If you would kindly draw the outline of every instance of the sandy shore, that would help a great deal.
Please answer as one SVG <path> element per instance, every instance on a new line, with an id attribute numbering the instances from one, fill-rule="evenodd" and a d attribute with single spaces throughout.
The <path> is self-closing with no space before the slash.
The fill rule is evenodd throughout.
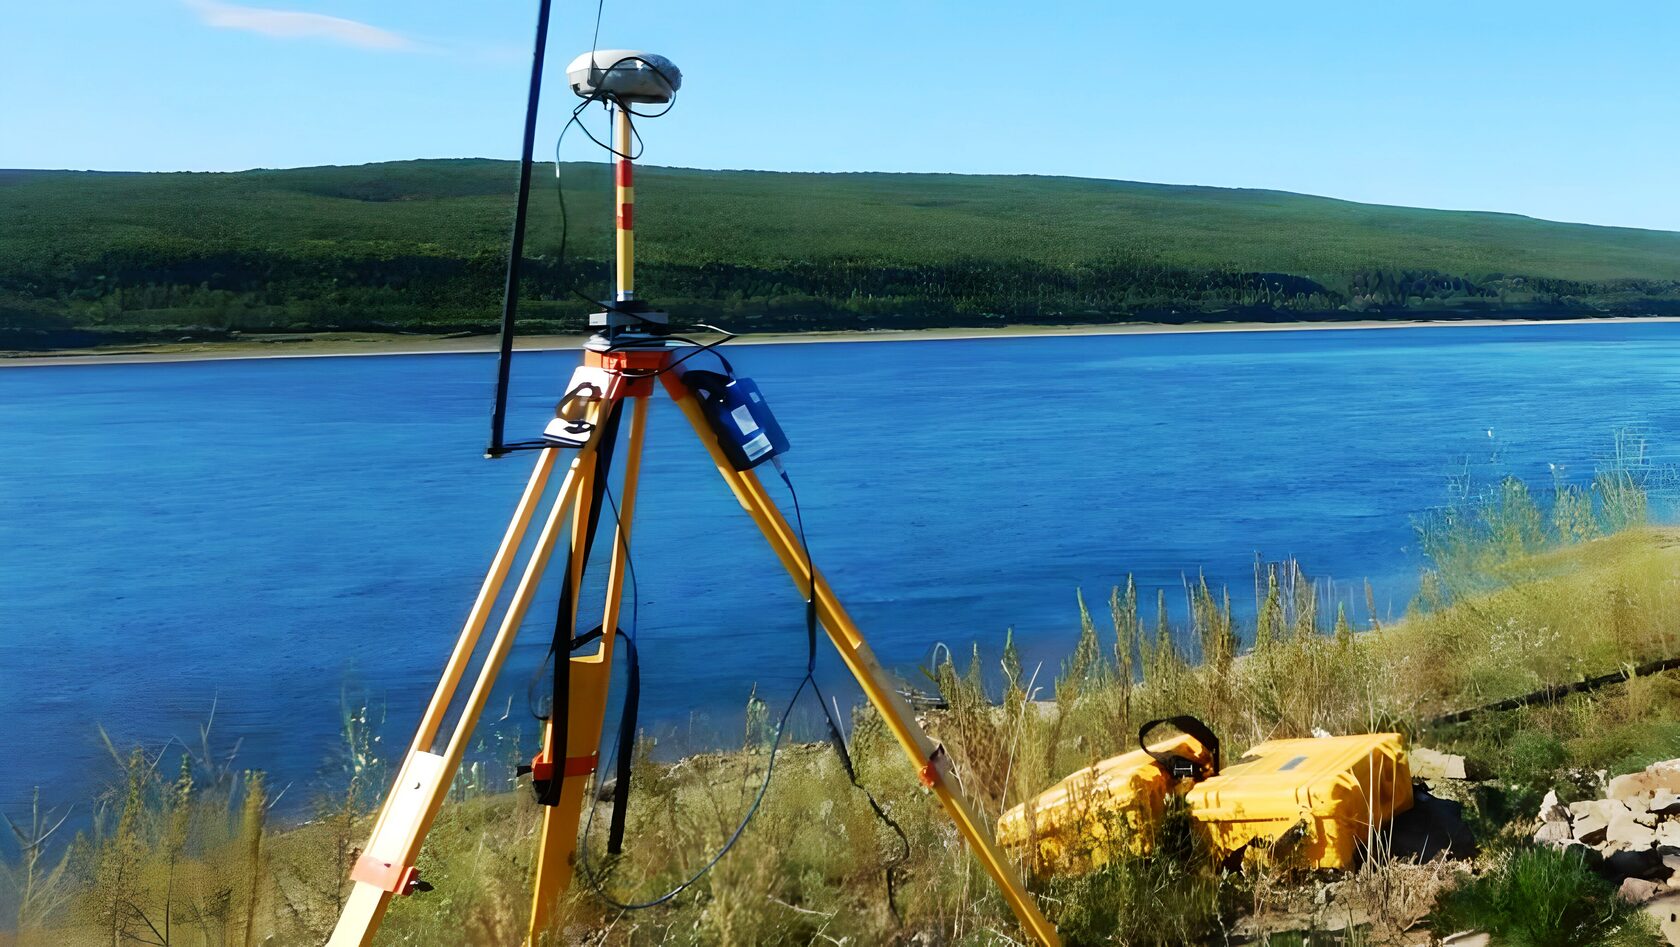
<path id="1" fill-rule="evenodd" d="M 343 332 L 250 337 L 224 342 L 144 344 L 34 352 L 0 351 L 0 368 L 267 358 L 294 358 L 469 353 L 491 353 L 497 351 L 497 339 L 491 335 L 462 337 L 380 333 Z M 1136 323 L 1109 325 L 1050 326 L 1017 325 L 988 329 L 969 328 L 754 334 L 739 336 L 731 345 L 843 342 L 882 342 L 1065 336 L 1401 329 L 1428 326 L 1523 326 L 1622 323 L 1680 322 L 1680 317 L 1611 317 L 1592 319 L 1528 320 L 1465 319 L 1437 320 L 1376 320 L 1298 323 L 1206 323 L 1179 325 Z M 517 338 L 517 351 L 577 350 L 586 336 L 543 335 Z"/>

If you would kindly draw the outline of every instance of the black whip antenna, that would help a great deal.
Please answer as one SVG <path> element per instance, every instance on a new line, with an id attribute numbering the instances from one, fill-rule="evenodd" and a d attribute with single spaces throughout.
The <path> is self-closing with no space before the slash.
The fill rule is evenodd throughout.
<path id="1" fill-rule="evenodd" d="M 486 457 L 495 458 L 509 453 L 503 442 L 513 351 L 513 344 L 533 156 L 551 5 L 551 0 L 540 0 L 524 126 L 517 198 L 508 257 L 500 331 L 496 389 L 489 444 L 486 450 Z"/>

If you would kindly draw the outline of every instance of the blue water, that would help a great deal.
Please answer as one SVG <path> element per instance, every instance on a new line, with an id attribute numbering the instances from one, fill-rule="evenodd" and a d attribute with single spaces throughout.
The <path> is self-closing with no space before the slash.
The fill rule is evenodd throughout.
<path id="1" fill-rule="evenodd" d="M 1380 611 L 1402 611 L 1418 572 L 1408 517 L 1444 500 L 1446 480 L 1463 462 L 1548 483 L 1556 463 L 1572 478 L 1588 477 L 1617 427 L 1637 426 L 1662 447 L 1680 427 L 1680 325 L 1610 325 L 1202 334 L 735 347 L 730 357 L 766 390 L 795 446 L 787 461 L 801 494 L 813 552 L 886 664 L 913 672 L 936 642 L 996 649 L 1011 626 L 1032 660 L 1058 661 L 1077 631 L 1075 589 L 1099 598 L 1128 572 L 1181 602 L 1183 577 L 1201 571 L 1247 601 L 1256 558 L 1298 557 L 1311 575 L 1338 579 L 1362 614 L 1362 580 L 1372 581 Z M 529 458 L 481 460 L 493 362 L 485 355 L 425 355 L 18 368 L 0 371 L 0 800 L 10 812 L 39 783 L 49 798 L 82 798 L 88 777 L 109 772 L 98 726 L 120 746 L 195 738 L 214 702 L 219 745 L 305 793 L 337 742 L 341 700 L 386 707 L 388 742 L 400 745 L 416 721 L 528 472 Z M 727 731 L 752 685 L 775 704 L 802 674 L 802 605 L 670 404 L 658 404 L 652 423 L 635 547 L 646 716 L 671 744 Z M 513 430 L 536 432 L 576 357 L 560 353 L 520 357 Z M 536 607 L 489 714 L 526 720 L 524 690 L 545 649 L 547 605 Z M 843 672 L 824 650 L 825 679 Z"/>

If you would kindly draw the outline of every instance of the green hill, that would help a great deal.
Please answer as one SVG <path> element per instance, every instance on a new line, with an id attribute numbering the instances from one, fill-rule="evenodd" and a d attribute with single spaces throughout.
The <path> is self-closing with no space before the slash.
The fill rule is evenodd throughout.
<path id="1" fill-rule="evenodd" d="M 1283 320 L 1442 314 L 1562 315 L 1680 313 L 1680 233 L 1555 223 L 1510 215 L 1375 206 L 1287 193 L 1050 177 L 739 172 L 638 168 L 639 290 L 682 317 L 761 329 L 898 327 L 1036 322 Z M 241 173 L 0 172 L 0 347 L 40 347 L 132 338 L 322 329 L 480 330 L 495 324 L 516 169 L 512 161 L 436 160 Z M 606 168 L 594 163 L 564 166 L 571 227 L 566 265 L 557 261 L 561 218 L 549 167 L 535 176 L 524 324 L 533 330 L 574 330 L 590 306 L 568 290 L 606 291 L 610 205 Z"/>

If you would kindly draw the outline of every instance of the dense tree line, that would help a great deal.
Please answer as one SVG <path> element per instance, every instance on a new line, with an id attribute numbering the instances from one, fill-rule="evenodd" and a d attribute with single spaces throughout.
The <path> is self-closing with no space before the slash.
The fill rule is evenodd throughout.
<path id="1" fill-rule="evenodd" d="M 1552 315 L 1668 313 L 1680 308 L 1680 234 L 1563 224 L 1502 215 L 1364 206 L 1300 195 L 1037 177 L 730 172 L 642 168 L 638 289 L 678 317 L 750 330 L 845 329 L 999 324 L 1382 318 L 1428 315 Z M 453 332 L 489 330 L 498 319 L 515 166 L 505 161 L 459 160 L 211 174 L 114 174 L 32 171 L 0 173 L 0 348 L 39 348 L 113 341 L 342 329 Z M 557 261 L 563 222 L 551 194 L 534 196 L 522 313 L 532 331 L 575 331 L 609 283 L 610 217 L 590 201 L 608 194 L 605 168 L 591 163 L 566 169 L 574 213 L 565 221 L 569 256 Z"/>
<path id="2" fill-rule="evenodd" d="M 1100 263 L 1059 265 L 1021 261 L 964 260 L 908 266 L 845 260 L 796 260 L 777 265 L 643 263 L 638 275 L 643 292 L 684 319 L 729 321 L 753 331 L 1048 322 L 1288 320 L 1451 313 L 1577 314 L 1610 311 L 1635 313 L 1680 311 L 1680 282 L 1647 280 L 1599 283 L 1502 275 L 1476 280 L 1444 273 L 1374 267 L 1354 272 L 1341 287 L 1286 273 L 1190 269 L 1134 255 Z M 0 270 L 0 344 L 14 348 L 77 345 L 99 340 L 340 329 L 442 332 L 490 330 L 498 317 L 503 261 L 491 252 L 470 256 L 408 252 L 295 254 L 242 250 L 171 253 L 127 249 L 53 266 Z M 524 303 L 528 329 L 544 331 L 580 330 L 590 306 L 571 290 L 606 287 L 607 262 L 539 257 L 527 262 Z"/>

